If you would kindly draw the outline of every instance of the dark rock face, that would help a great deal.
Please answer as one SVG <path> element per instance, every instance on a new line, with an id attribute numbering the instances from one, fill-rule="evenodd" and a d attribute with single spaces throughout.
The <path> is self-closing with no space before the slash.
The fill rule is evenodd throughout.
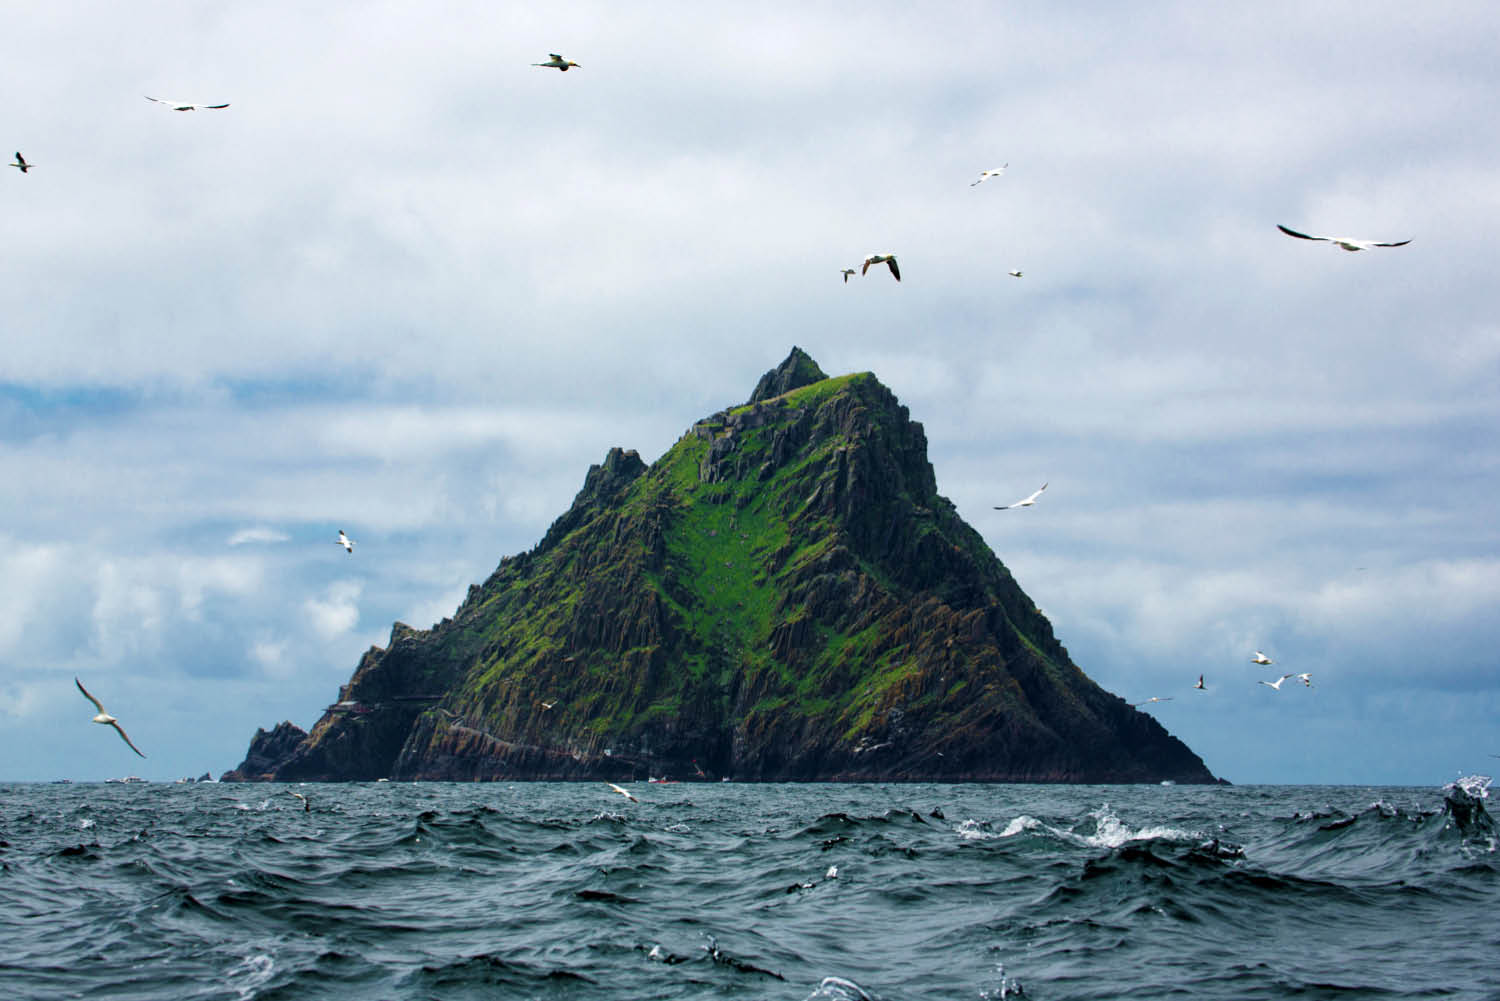
<path id="1" fill-rule="evenodd" d="M 251 742 L 246 758 L 237 768 L 223 774 L 220 781 L 250 781 L 273 780 L 276 768 L 291 756 L 299 745 L 308 737 L 307 732 L 288 721 L 284 721 L 269 732 L 264 729 L 258 729 Z"/>
<path id="2" fill-rule="evenodd" d="M 938 494 L 921 424 L 869 373 L 828 379 L 799 348 L 762 379 L 748 404 L 707 417 L 649 468 L 636 453 L 613 449 L 534 550 L 504 560 L 483 586 L 474 586 L 454 617 L 424 632 L 396 624 L 388 648 L 369 650 L 335 704 L 301 740 L 259 733 L 239 776 L 288 780 L 681 778 L 1101 782 L 1214 782 L 1201 760 L 1148 716 L 1098 687 L 1073 664 L 1045 619 L 974 530 Z"/>

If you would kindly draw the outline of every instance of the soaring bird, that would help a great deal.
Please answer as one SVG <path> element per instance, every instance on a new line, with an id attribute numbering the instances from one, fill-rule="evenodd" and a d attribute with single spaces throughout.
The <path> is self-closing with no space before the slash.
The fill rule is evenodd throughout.
<path id="1" fill-rule="evenodd" d="M 565 73 L 571 67 L 576 67 L 580 65 L 575 62 L 564 59 L 561 55 L 551 52 L 549 60 L 545 62 L 532 64 L 534 66 L 550 68 L 555 68 Z"/>
<path id="2" fill-rule="evenodd" d="M 97 708 L 98 714 L 93 717 L 91 721 L 99 724 L 112 726 L 129 747 L 142 758 L 147 757 L 133 743 L 118 722 L 117 718 L 107 713 L 99 700 L 90 694 L 75 676 L 75 683 L 84 696 Z"/>
<path id="3" fill-rule="evenodd" d="M 28 172 L 34 165 L 27 162 L 18 150 L 15 154 L 16 160 L 8 165 L 18 168 L 22 173 Z"/>
<path id="4" fill-rule="evenodd" d="M 1138 707 L 1147 704 L 1160 702 L 1171 701 L 1173 697 L 1151 697 L 1144 701 L 1132 704 L 1133 707 Z"/>
<path id="5" fill-rule="evenodd" d="M 200 104 L 157 98 L 146 96 L 146 99 L 164 105 L 174 111 L 193 111 L 202 109 L 209 110 L 226 108 L 231 106 L 227 103 L 219 104 Z"/>
<path id="6" fill-rule="evenodd" d="M 841 271 L 844 283 L 848 283 L 849 277 L 857 273 L 853 268 L 846 268 Z"/>
<path id="7" fill-rule="evenodd" d="M 639 801 L 635 796 L 625 789 L 620 786 L 613 783 L 605 783 L 612 789 L 623 796 L 629 801 L 638 803 Z"/>
<path id="8" fill-rule="evenodd" d="M 1023 277 L 1023 272 L 1018 269 L 1016 270 L 1011 270 L 1006 273 L 1011 276 L 1015 278 L 1019 278 Z"/>
<path id="9" fill-rule="evenodd" d="M 337 544 L 341 545 L 345 549 L 347 553 L 352 554 L 355 542 L 347 536 L 343 530 L 339 530 Z"/>
<path id="10" fill-rule="evenodd" d="M 1194 687 L 1195 690 L 1206 690 L 1204 683 L 1204 677 L 1201 673 Z"/>
<path id="11" fill-rule="evenodd" d="M 310 802 L 307 797 L 303 794 L 294 790 L 289 790 L 289 794 L 295 797 L 302 801 L 304 808 L 304 812 L 310 812 Z"/>
<path id="12" fill-rule="evenodd" d="M 1259 680 L 1257 683 L 1270 687 L 1278 691 L 1283 683 L 1287 680 L 1297 676 L 1289 673 L 1290 674 L 1283 674 L 1279 679 L 1274 682 Z"/>
<path id="13" fill-rule="evenodd" d="M 1311 688 L 1310 675 L 1310 671 L 1293 675 L 1297 679 L 1302 681 L 1306 687 Z"/>
<path id="14" fill-rule="evenodd" d="M 1009 163 L 1005 163 L 1001 168 L 981 171 L 979 178 L 975 181 L 971 182 L 971 186 L 975 186 L 992 177 L 998 177 L 1004 174 Z"/>
<path id="15" fill-rule="evenodd" d="M 1044 483 L 1041 488 L 1025 498 L 1009 505 L 995 507 L 996 510 L 1002 510 L 1032 506 L 1036 501 L 1042 492 L 1046 489 L 1048 484 Z"/>
<path id="16" fill-rule="evenodd" d="M 1278 223 L 1278 229 L 1290 236 L 1306 240 L 1330 242 L 1346 251 L 1355 252 L 1376 247 L 1399 247 L 1410 243 L 1411 239 L 1395 242 L 1380 242 L 1344 237 L 1330 237 L 1310 235 L 1292 230 Z"/>
<path id="17" fill-rule="evenodd" d="M 872 264 L 886 263 L 895 279 L 900 282 L 900 275 L 896 259 L 893 254 L 871 254 L 865 259 L 860 274 L 864 274 Z"/>
<path id="18" fill-rule="evenodd" d="M 1252 658 L 1252 662 L 1261 665 L 1270 665 L 1275 662 L 1257 649 Z"/>

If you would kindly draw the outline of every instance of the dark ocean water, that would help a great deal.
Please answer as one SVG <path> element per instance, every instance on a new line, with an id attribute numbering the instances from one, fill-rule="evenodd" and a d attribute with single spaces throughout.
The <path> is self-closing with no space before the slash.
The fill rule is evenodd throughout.
<path id="1" fill-rule="evenodd" d="M 1500 851 L 1483 795 L 1488 779 L 1471 778 L 1455 789 L 1270 787 L 635 784 L 633 804 L 601 784 L 139 785 L 17 785 L 0 787 L 0 995 L 5 999 L 695 999 L 1000 999 L 1500 998 Z"/>

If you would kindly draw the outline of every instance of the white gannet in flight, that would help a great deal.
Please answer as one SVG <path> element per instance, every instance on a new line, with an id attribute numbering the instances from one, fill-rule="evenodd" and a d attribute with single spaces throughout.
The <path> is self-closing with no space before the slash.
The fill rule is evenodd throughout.
<path id="1" fill-rule="evenodd" d="M 340 545 L 345 549 L 347 553 L 352 554 L 355 542 L 347 536 L 343 530 L 339 530 L 338 537 L 336 543 Z"/>
<path id="2" fill-rule="evenodd" d="M 846 268 L 841 270 L 841 275 L 842 273 L 844 283 L 848 282 L 850 276 L 854 275 L 858 272 L 851 268 Z"/>
<path id="3" fill-rule="evenodd" d="M 1305 672 L 1293 675 L 1293 677 L 1303 682 L 1305 686 L 1311 688 L 1310 676 L 1310 672 Z"/>
<path id="4" fill-rule="evenodd" d="M 1195 690 L 1206 690 L 1204 683 L 1204 677 L 1201 673 L 1194 687 Z"/>
<path id="5" fill-rule="evenodd" d="M 1306 240 L 1331 242 L 1344 250 L 1352 252 L 1370 249 L 1376 247 L 1399 247 L 1410 243 L 1411 239 L 1395 242 L 1380 242 L 1343 237 L 1330 237 L 1310 235 L 1298 232 L 1278 224 L 1278 229 L 1290 236 Z"/>
<path id="6" fill-rule="evenodd" d="M 307 797 L 303 794 L 294 790 L 288 790 L 290 794 L 303 802 L 304 812 L 310 812 L 310 803 Z"/>
<path id="7" fill-rule="evenodd" d="M 229 107 L 229 103 L 217 104 L 200 104 L 157 98 L 146 96 L 146 99 L 164 105 L 172 110 L 179 111 L 192 111 L 202 109 L 220 109 Z"/>
<path id="8" fill-rule="evenodd" d="M 981 171 L 978 180 L 971 182 L 971 186 L 975 186 L 992 177 L 998 177 L 1003 175 L 1008 166 L 1008 162 L 1000 168 Z"/>
<path id="9" fill-rule="evenodd" d="M 1137 707 L 1148 704 L 1160 702 L 1171 701 L 1173 697 L 1151 697 L 1144 701 L 1132 704 L 1133 707 Z"/>
<path id="10" fill-rule="evenodd" d="M 1019 278 L 1023 277 L 1023 272 L 1019 269 L 1007 271 L 1007 274 L 1015 278 Z"/>
<path id="11" fill-rule="evenodd" d="M 581 65 L 573 61 L 564 59 L 561 55 L 554 53 L 550 53 L 550 59 L 546 62 L 531 64 L 534 66 L 550 68 L 555 68 L 565 73 L 571 67 L 576 67 Z"/>
<path id="12" fill-rule="evenodd" d="M 1046 489 L 1048 484 L 1044 483 L 1039 489 L 1027 497 L 1010 505 L 1000 506 L 995 507 L 996 510 L 1002 510 L 1032 506 L 1036 501 L 1042 492 Z"/>
<path id="13" fill-rule="evenodd" d="M 629 801 L 638 803 L 639 801 L 635 796 L 625 789 L 620 786 L 613 783 L 605 783 L 612 789 L 623 796 Z"/>
<path id="14" fill-rule="evenodd" d="M 895 279 L 900 282 L 900 275 L 896 259 L 893 254 L 870 254 L 862 263 L 861 275 L 865 274 L 872 264 L 886 263 Z"/>
<path id="15" fill-rule="evenodd" d="M 1283 683 L 1287 680 L 1297 676 L 1289 673 L 1281 676 L 1277 681 L 1273 682 L 1258 679 L 1258 683 L 1274 689 L 1278 691 Z"/>
<path id="16" fill-rule="evenodd" d="M 97 708 L 98 714 L 93 717 L 91 721 L 99 724 L 112 726 L 129 747 L 142 758 L 147 757 L 133 743 L 118 722 L 117 718 L 107 713 L 99 700 L 93 696 L 84 688 L 79 680 L 75 676 L 75 683 L 84 696 Z"/>
<path id="17" fill-rule="evenodd" d="M 22 173 L 28 172 L 34 165 L 27 162 L 18 150 L 15 154 L 15 161 L 8 165 L 18 168 Z"/>
<path id="18" fill-rule="evenodd" d="M 1252 658 L 1252 662 L 1261 665 L 1270 665 L 1275 662 L 1257 649 Z"/>

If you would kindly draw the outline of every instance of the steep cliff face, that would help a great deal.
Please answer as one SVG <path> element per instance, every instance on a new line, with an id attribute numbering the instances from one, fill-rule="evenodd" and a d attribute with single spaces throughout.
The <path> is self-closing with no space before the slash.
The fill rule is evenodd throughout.
<path id="1" fill-rule="evenodd" d="M 1073 664 L 1048 623 L 979 536 L 938 493 L 921 424 L 868 372 L 828 379 L 805 353 L 798 350 L 760 381 L 749 402 L 701 420 L 652 466 L 618 448 L 590 470 L 574 503 L 531 552 L 505 559 L 483 586 L 473 588 L 453 618 L 423 633 L 398 625 L 387 648 L 367 653 L 340 698 L 306 737 L 270 769 L 239 769 L 245 776 L 287 779 L 414 779 L 716 777 L 756 780 L 1214 781 L 1199 758 L 1152 719 L 1096 686 Z"/>

